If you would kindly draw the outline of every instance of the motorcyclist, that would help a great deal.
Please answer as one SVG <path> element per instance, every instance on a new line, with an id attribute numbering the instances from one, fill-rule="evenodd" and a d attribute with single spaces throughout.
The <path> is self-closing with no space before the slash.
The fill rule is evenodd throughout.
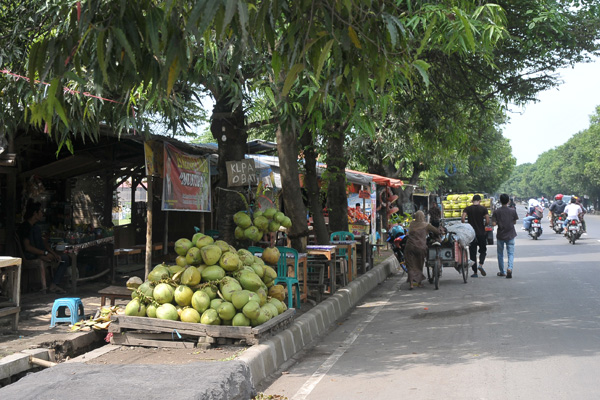
<path id="1" fill-rule="evenodd" d="M 553 227 L 554 223 L 554 218 L 557 217 L 564 212 L 564 210 L 567 204 L 562 200 L 564 195 L 560 194 L 555 195 L 555 200 L 552 204 L 549 209 L 549 213 L 548 217 L 550 221 L 550 226 Z"/>
<path id="2" fill-rule="evenodd" d="M 523 219 L 523 230 L 528 231 L 531 225 L 531 222 L 535 219 L 543 219 L 543 208 L 538 200 L 534 199 L 530 199 L 529 202 L 528 216 Z"/>
<path id="3" fill-rule="evenodd" d="M 567 215 L 567 217 L 563 223 L 563 229 L 566 236 L 568 232 L 566 228 L 567 228 L 568 223 L 573 220 L 580 221 L 580 216 L 582 215 L 582 211 L 581 207 L 577 203 L 575 196 L 573 196 L 569 204 L 565 207 L 564 211 Z"/>
<path id="4" fill-rule="evenodd" d="M 582 225 L 582 229 L 583 233 L 586 233 L 586 224 L 584 218 L 586 211 L 581 202 L 581 201 L 580 197 L 576 196 L 572 196 L 576 199 L 576 205 L 577 203 L 580 207 L 581 208 L 580 219 Z"/>

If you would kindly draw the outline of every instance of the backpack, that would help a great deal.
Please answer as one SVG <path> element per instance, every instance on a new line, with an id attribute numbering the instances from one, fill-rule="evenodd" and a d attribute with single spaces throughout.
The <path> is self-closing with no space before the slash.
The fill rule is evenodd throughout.
<path id="1" fill-rule="evenodd" d="M 533 215 L 538 218 L 541 219 L 543 216 L 543 208 L 540 206 L 535 206 L 534 208 Z"/>

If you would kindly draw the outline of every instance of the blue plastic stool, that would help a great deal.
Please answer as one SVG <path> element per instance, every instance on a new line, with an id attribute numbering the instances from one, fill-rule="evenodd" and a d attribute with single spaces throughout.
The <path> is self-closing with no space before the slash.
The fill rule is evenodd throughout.
<path id="1" fill-rule="evenodd" d="M 52 311 L 51 322 L 50 327 L 54 327 L 57 322 L 68 322 L 72 324 L 76 323 L 80 320 L 84 318 L 84 308 L 83 304 L 79 298 L 61 298 L 55 300 L 53 306 Z M 66 315 L 66 308 L 68 308 L 70 313 L 70 317 Z"/>

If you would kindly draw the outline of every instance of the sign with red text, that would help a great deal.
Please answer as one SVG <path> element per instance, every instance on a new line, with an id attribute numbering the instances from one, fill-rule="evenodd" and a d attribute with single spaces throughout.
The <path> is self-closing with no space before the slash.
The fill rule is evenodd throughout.
<path id="1" fill-rule="evenodd" d="M 164 164 L 162 204 L 161 210 L 193 211 L 198 212 L 211 212 L 210 182 L 210 169 L 208 157 L 188 154 L 165 142 L 164 147 Z"/>

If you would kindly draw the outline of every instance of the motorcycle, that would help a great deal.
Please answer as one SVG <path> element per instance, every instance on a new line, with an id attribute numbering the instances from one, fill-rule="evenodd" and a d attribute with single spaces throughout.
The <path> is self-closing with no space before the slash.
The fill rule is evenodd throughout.
<path id="1" fill-rule="evenodd" d="M 535 218 L 531 223 L 530 228 L 529 226 L 528 234 L 534 239 L 532 240 L 537 240 L 540 235 L 541 237 L 542 231 L 542 227 L 541 220 L 537 218 Z"/>
<path id="2" fill-rule="evenodd" d="M 578 240 L 581 236 L 583 232 L 583 228 L 581 222 L 576 220 L 570 220 L 567 224 L 567 231 L 565 234 L 569 242 L 570 243 L 574 245 L 576 240 Z"/>
<path id="3" fill-rule="evenodd" d="M 563 225 L 565 218 L 566 218 L 564 214 L 562 215 L 553 215 L 550 226 L 555 232 L 557 234 L 559 234 L 563 232 Z"/>
<path id="4" fill-rule="evenodd" d="M 404 272 L 408 272 L 406 266 L 404 254 L 404 251 L 408 237 L 404 229 L 400 226 L 393 226 L 388 232 L 388 237 L 385 241 L 391 244 L 394 254 Z"/>

